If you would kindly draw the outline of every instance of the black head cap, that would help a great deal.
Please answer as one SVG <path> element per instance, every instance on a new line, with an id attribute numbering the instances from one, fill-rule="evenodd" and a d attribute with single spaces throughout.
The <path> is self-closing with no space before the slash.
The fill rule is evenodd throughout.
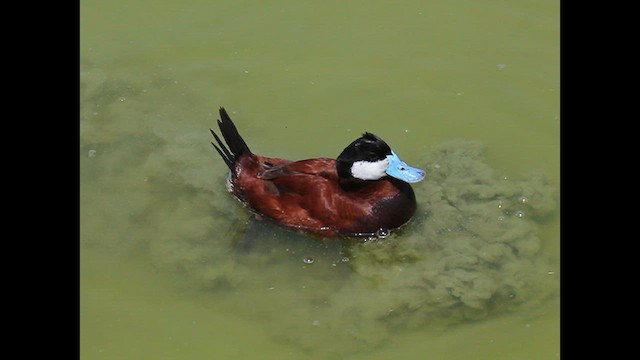
<path id="1" fill-rule="evenodd" d="M 344 179 L 352 177 L 351 172 L 351 168 L 354 162 L 361 161 L 375 162 L 385 159 L 387 155 L 391 155 L 391 149 L 385 141 L 373 133 L 365 132 L 361 137 L 355 140 L 344 149 L 337 159 L 337 169 L 339 177 Z"/>

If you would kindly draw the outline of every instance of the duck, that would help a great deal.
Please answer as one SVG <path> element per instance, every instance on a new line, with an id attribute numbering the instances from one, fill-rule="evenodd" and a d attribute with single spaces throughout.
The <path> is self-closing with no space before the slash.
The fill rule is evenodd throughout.
<path id="1" fill-rule="evenodd" d="M 226 184 L 227 190 L 261 219 L 266 219 L 284 227 L 327 238 L 383 238 L 410 222 L 417 208 L 416 197 L 411 185 L 424 179 L 426 174 L 424 170 L 410 166 L 403 162 L 384 140 L 370 132 L 365 132 L 346 147 L 336 158 L 322 157 L 306 159 L 296 161 L 259 155 L 251 151 L 224 107 L 220 107 L 217 123 L 222 139 L 213 129 L 209 129 L 216 143 L 210 142 L 229 169 Z"/>

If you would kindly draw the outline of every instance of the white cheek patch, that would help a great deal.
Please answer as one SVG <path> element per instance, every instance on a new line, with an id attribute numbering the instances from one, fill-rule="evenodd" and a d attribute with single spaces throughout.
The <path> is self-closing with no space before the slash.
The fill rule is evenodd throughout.
<path id="1" fill-rule="evenodd" d="M 351 168 L 351 173 L 353 177 L 364 180 L 377 180 L 385 176 L 386 176 L 386 171 L 389 166 L 389 162 L 386 158 L 376 162 L 372 162 L 362 161 L 354 162 Z"/>

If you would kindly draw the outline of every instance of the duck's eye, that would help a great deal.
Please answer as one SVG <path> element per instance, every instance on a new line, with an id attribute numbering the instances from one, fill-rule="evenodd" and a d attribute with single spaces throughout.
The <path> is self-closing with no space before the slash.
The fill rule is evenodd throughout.
<path id="1" fill-rule="evenodd" d="M 401 166 L 400 166 L 397 168 L 401 171 L 405 171 L 407 169 L 405 167 Z"/>

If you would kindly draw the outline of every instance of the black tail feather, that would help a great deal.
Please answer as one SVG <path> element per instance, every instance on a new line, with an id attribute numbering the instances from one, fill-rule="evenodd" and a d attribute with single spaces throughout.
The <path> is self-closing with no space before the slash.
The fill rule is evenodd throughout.
<path id="1" fill-rule="evenodd" d="M 221 140 L 214 131 L 210 129 L 210 130 L 212 134 L 219 146 L 220 147 L 216 146 L 212 141 L 212 144 L 220 154 L 226 162 L 227 160 L 232 162 L 232 161 L 234 157 L 229 151 Z"/>
<path id="2" fill-rule="evenodd" d="M 218 124 L 222 134 L 231 152 L 237 157 L 241 155 L 246 152 L 251 152 L 243 139 L 239 134 L 233 122 L 227 113 L 224 107 L 220 107 L 219 113 L 220 111 L 221 120 L 222 121 L 218 120 Z"/>
<path id="3" fill-rule="evenodd" d="M 225 163 L 229 168 L 230 170 L 234 170 L 233 169 L 234 162 L 228 157 L 212 142 L 211 143 L 215 149 L 220 155 L 223 159 Z"/>
<path id="4" fill-rule="evenodd" d="M 226 165 L 233 171 L 235 167 L 235 163 L 241 155 L 250 151 L 244 140 L 239 134 L 233 122 L 224 108 L 225 107 L 220 107 L 219 111 L 221 120 L 218 120 L 218 126 L 226 143 L 226 146 L 212 129 L 209 129 L 219 146 L 216 146 L 212 141 L 212 144 L 218 153 L 223 159 Z"/>

